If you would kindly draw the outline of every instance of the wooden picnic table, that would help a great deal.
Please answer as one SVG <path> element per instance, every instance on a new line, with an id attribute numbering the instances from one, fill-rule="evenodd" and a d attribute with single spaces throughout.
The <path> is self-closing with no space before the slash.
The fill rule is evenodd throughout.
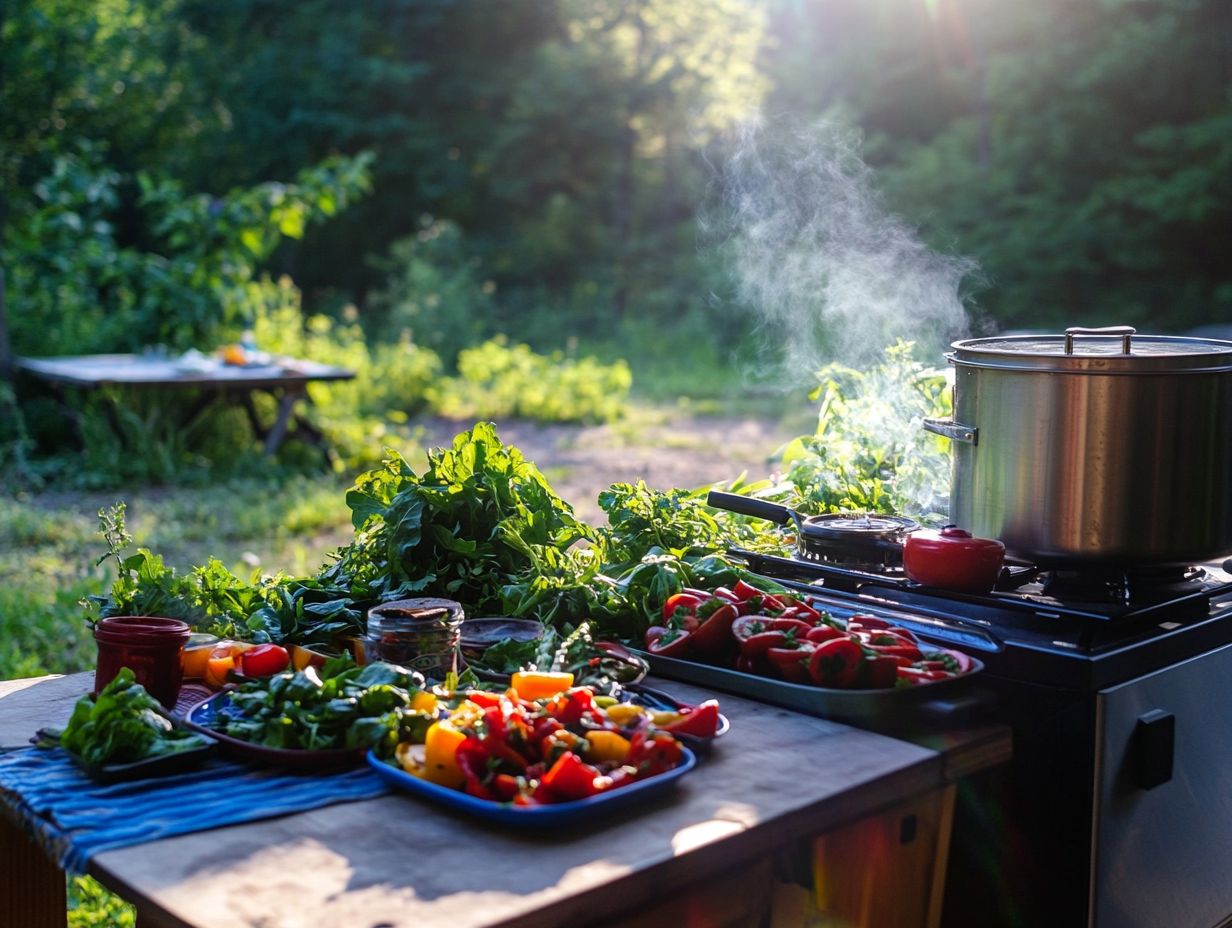
<path id="1" fill-rule="evenodd" d="M 675 924 L 693 926 L 804 925 L 807 911 L 846 926 L 928 926 L 939 920 L 956 780 L 1009 759 L 1010 731 L 997 724 L 901 741 L 731 696 L 719 697 L 732 728 L 670 795 L 596 825 L 536 833 L 495 827 L 401 794 L 165 839 L 97 855 L 89 872 L 137 907 L 140 928 L 335 928 L 342 925 L 393 928 L 495 928 L 599 925 L 636 928 Z M 0 925 L 63 925 L 63 877 L 4 814 L 0 817 Z M 22 745 L 36 728 L 64 723 L 76 698 L 90 688 L 91 674 L 0 682 L 0 746 Z M 691 685 L 656 681 L 684 701 L 699 702 L 712 695 Z"/>
<path id="2" fill-rule="evenodd" d="M 238 403 L 245 411 L 256 435 L 263 443 L 265 452 L 272 455 L 287 436 L 293 435 L 324 448 L 324 437 L 309 422 L 295 416 L 296 402 L 307 399 L 307 387 L 311 382 L 348 380 L 355 377 L 355 371 L 300 359 L 273 357 L 260 364 L 227 365 L 205 357 L 194 364 L 183 359 L 129 354 L 104 354 L 42 358 L 19 357 L 14 360 L 16 369 L 50 384 L 58 390 L 66 386 L 84 389 L 96 389 L 112 386 L 132 388 L 170 390 L 198 390 L 202 395 L 185 416 L 186 427 L 217 399 L 222 398 Z M 253 392 L 269 392 L 277 402 L 277 414 L 272 425 L 263 424 L 252 401 Z"/>

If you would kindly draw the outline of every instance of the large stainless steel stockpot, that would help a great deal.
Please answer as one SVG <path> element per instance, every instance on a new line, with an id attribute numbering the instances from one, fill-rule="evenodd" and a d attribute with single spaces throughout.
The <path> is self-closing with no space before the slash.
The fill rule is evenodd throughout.
<path id="1" fill-rule="evenodd" d="M 1132 327 L 1068 329 L 1063 336 L 1013 336 L 956 341 L 947 357 L 956 370 L 952 419 L 928 419 L 923 427 L 954 440 L 950 519 L 978 536 L 1001 538 L 1013 555 L 1043 563 L 1194 564 L 1232 552 L 1232 342 L 1194 338 L 1137 335 Z"/>

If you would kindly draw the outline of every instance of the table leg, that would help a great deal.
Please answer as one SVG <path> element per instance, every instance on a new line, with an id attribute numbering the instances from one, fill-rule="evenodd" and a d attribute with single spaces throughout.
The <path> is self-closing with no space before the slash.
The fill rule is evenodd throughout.
<path id="1" fill-rule="evenodd" d="M 273 456 L 286 436 L 295 403 L 305 392 L 300 389 L 285 389 L 278 399 L 278 407 L 277 416 L 274 424 L 265 438 L 264 451 L 269 456 Z"/>
<path id="2" fill-rule="evenodd" d="M 0 815 L 0 925 L 27 928 L 64 928 L 66 920 L 66 886 L 64 873 L 30 839 L 21 828 L 4 815 Z"/>

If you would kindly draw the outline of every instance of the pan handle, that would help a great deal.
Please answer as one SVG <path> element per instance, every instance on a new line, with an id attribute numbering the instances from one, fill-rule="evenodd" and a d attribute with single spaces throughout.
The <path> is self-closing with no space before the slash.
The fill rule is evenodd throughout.
<path id="1" fill-rule="evenodd" d="M 778 524 L 785 525 L 796 521 L 794 512 L 786 506 L 742 495 L 710 490 L 706 501 L 709 506 L 741 514 L 764 519 Z"/>

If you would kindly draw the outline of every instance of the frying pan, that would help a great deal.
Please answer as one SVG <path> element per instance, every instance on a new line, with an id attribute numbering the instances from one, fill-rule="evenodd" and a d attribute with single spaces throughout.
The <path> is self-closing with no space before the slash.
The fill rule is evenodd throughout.
<path id="1" fill-rule="evenodd" d="M 904 535 L 921 527 L 915 521 L 905 517 L 849 512 L 807 515 L 780 504 L 741 495 L 712 490 L 707 495 L 707 504 L 712 507 L 767 520 L 780 525 L 794 524 L 797 531 L 797 549 L 802 556 L 813 560 L 820 555 L 831 555 L 844 547 L 850 547 L 852 555 L 862 555 L 875 550 L 899 562 Z"/>

